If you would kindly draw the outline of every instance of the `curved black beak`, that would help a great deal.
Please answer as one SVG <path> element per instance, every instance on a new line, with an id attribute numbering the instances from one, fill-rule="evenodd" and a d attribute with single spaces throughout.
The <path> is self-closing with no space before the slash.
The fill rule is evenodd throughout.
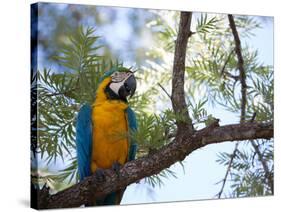
<path id="1" fill-rule="evenodd" d="M 131 75 L 124 83 L 120 88 L 118 94 L 119 92 L 119 97 L 124 100 L 126 100 L 126 97 L 130 96 L 131 98 L 134 94 L 136 89 L 136 84 L 137 86 L 136 80 L 134 76 L 135 75 Z"/>

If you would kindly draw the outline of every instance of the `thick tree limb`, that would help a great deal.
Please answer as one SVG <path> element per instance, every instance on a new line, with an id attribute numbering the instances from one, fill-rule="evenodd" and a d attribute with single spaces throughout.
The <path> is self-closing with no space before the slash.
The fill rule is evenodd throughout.
<path id="1" fill-rule="evenodd" d="M 187 105 L 185 101 L 184 84 L 185 67 L 186 53 L 187 46 L 188 42 L 188 38 L 190 37 L 191 33 L 190 29 L 192 16 L 192 12 L 181 12 L 180 18 L 179 29 L 177 38 L 175 46 L 174 61 L 173 66 L 172 89 L 172 102 L 173 110 L 178 114 L 182 114 L 186 117 L 186 121 L 178 121 L 177 124 L 178 130 L 187 130 L 191 134 L 193 130 L 192 121 L 187 110 Z"/>
<path id="2" fill-rule="evenodd" d="M 103 196 L 116 190 L 121 189 L 139 180 L 152 175 L 157 174 L 164 169 L 169 167 L 178 161 L 182 160 L 192 152 L 206 145 L 228 141 L 241 141 L 251 139 L 256 139 L 261 138 L 268 139 L 273 137 L 273 123 L 245 123 L 216 127 L 208 127 L 196 132 L 191 136 L 186 132 L 179 133 L 174 141 L 163 147 L 156 152 L 152 154 L 127 163 L 121 168 L 119 177 L 111 170 L 105 170 L 106 177 L 106 181 L 102 183 L 97 183 L 95 173 L 81 182 L 67 189 L 52 195 L 39 195 L 44 198 L 39 198 L 39 208 L 57 208 L 78 207 L 90 201 L 88 198 L 99 197 Z"/>

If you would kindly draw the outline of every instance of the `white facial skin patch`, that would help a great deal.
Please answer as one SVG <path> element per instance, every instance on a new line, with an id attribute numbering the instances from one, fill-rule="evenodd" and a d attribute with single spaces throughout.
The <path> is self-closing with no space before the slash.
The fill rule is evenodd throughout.
<path id="1" fill-rule="evenodd" d="M 118 92 L 120 88 L 123 84 L 123 81 L 116 83 L 111 83 L 109 86 L 112 91 L 116 94 L 118 95 Z"/>
<path id="2" fill-rule="evenodd" d="M 132 75 L 134 74 L 131 72 L 116 72 L 111 75 L 112 79 L 112 83 L 109 86 L 112 91 L 116 94 L 118 95 L 118 92 L 121 86 L 125 84 L 123 83 Z"/>

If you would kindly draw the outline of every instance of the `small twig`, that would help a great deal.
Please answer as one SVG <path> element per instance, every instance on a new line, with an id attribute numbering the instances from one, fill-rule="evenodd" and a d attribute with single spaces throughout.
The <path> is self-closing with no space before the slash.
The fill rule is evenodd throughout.
<path id="1" fill-rule="evenodd" d="M 74 89 L 71 89 L 67 91 L 60 92 L 56 92 L 44 95 L 41 96 L 45 97 L 43 96 L 50 97 L 62 95 L 66 95 L 70 92 L 75 91 L 75 87 Z"/>
<path id="2" fill-rule="evenodd" d="M 236 76 L 231 74 L 231 73 L 224 71 L 224 74 L 229 77 L 235 80 L 235 82 L 239 80 L 240 80 L 240 76 Z"/>
<path id="3" fill-rule="evenodd" d="M 234 159 L 236 155 L 237 150 L 238 152 L 238 147 L 239 143 L 237 142 L 236 141 L 235 147 L 232 154 L 231 153 L 231 157 L 228 165 L 227 170 L 224 177 L 222 182 L 222 186 L 220 191 L 217 195 L 219 199 L 220 199 L 224 189 L 226 181 L 231 170 L 231 167 Z"/>
<path id="4" fill-rule="evenodd" d="M 171 99 L 171 96 L 166 90 L 160 83 L 157 83 L 160 88 L 165 92 L 167 96 Z"/>
<path id="5" fill-rule="evenodd" d="M 234 51 L 234 49 L 232 49 L 232 50 L 228 56 L 223 66 L 221 71 L 221 75 L 223 75 L 225 72 L 226 65 L 227 65 Z"/>
<path id="6" fill-rule="evenodd" d="M 258 156 L 259 161 L 260 161 L 265 172 L 265 177 L 267 180 L 272 194 L 274 194 L 274 186 L 272 177 L 267 163 L 264 159 L 257 144 L 256 144 L 254 140 L 251 140 L 251 144 L 253 147 L 255 151 Z"/>
<path id="7" fill-rule="evenodd" d="M 256 112 L 254 112 L 251 118 L 250 122 L 254 122 L 254 121 L 256 117 Z"/>
<path id="8" fill-rule="evenodd" d="M 265 176 L 267 180 L 272 194 L 274 194 L 274 189 L 273 180 L 270 172 L 269 169 L 267 162 L 265 161 L 261 152 L 258 145 L 256 144 L 254 140 L 250 140 L 250 142 L 253 147 L 255 151 L 254 155 L 257 154 L 258 156 L 259 161 L 260 161 L 265 172 Z M 254 122 L 256 116 L 256 112 L 253 113 L 253 114 L 250 122 Z"/>

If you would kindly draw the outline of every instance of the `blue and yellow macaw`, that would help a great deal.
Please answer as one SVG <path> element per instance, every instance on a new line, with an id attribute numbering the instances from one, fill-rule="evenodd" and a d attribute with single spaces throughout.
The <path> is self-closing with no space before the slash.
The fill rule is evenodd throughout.
<path id="1" fill-rule="evenodd" d="M 95 172 L 102 178 L 104 177 L 102 170 L 112 168 L 118 172 L 121 165 L 123 165 L 128 161 L 134 160 L 136 155 L 137 145 L 133 140 L 128 138 L 128 134 L 129 130 L 137 130 L 137 124 L 134 111 L 128 106 L 127 98 L 128 96 L 132 97 L 136 89 L 136 80 L 133 74 L 130 70 L 123 67 L 114 68 L 107 72 L 105 74 L 100 81 L 96 94 L 95 102 L 92 105 L 86 104 L 82 106 L 78 114 L 76 128 L 76 142 L 78 165 L 78 172 L 81 180 Z M 112 193 L 100 199 L 93 200 L 93 205 L 111 205 L 120 204 L 124 191 L 123 189 Z"/>

